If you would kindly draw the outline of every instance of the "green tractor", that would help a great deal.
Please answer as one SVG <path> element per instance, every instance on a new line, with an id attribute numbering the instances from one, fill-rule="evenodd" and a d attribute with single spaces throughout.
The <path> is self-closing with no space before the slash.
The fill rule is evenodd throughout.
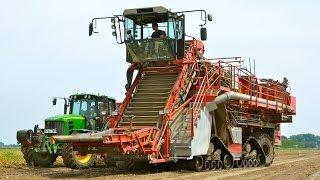
<path id="1" fill-rule="evenodd" d="M 45 119 L 45 128 L 41 129 L 38 125 L 34 125 L 34 130 L 21 130 L 17 131 L 17 139 L 21 146 L 21 150 L 28 165 L 32 166 L 49 167 L 55 162 L 57 157 L 61 154 L 64 164 L 68 167 L 76 169 L 84 168 L 88 168 L 94 165 L 97 160 L 97 156 L 93 154 L 81 154 L 74 151 L 71 144 L 49 144 L 49 138 L 53 135 L 68 135 L 81 133 L 94 132 L 103 130 L 105 125 L 106 125 L 105 120 L 112 112 L 116 110 L 116 100 L 107 96 L 88 94 L 77 94 L 69 96 L 69 98 L 59 98 L 64 100 L 64 115 L 58 115 Z M 56 105 L 58 98 L 54 98 L 53 101 L 53 105 Z"/>

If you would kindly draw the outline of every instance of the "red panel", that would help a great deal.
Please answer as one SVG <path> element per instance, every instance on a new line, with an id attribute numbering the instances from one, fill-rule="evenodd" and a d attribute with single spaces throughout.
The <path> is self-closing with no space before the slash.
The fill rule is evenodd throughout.
<path id="1" fill-rule="evenodd" d="M 231 153 L 241 153 L 242 151 L 242 145 L 240 144 L 229 144 L 228 148 Z"/>
<path id="2" fill-rule="evenodd" d="M 275 130 L 274 133 L 274 145 L 279 146 L 281 145 L 281 131 L 279 130 Z"/>

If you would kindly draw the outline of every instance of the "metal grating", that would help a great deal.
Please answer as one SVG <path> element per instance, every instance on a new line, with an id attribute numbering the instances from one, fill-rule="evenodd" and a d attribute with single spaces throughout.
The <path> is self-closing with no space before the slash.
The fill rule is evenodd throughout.
<path id="1" fill-rule="evenodd" d="M 57 130 L 57 134 L 60 135 L 64 134 L 64 124 L 63 122 L 51 121 L 46 121 L 45 124 L 45 129 L 55 129 Z"/>

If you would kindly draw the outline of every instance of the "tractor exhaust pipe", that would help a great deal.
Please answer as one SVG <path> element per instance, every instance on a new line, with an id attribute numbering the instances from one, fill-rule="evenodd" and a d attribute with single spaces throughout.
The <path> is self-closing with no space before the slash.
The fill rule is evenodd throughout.
<path id="1" fill-rule="evenodd" d="M 216 109 L 218 105 L 225 102 L 230 100 L 234 100 L 257 101 L 258 103 L 267 104 L 272 106 L 276 106 L 289 111 L 289 112 L 293 112 L 295 110 L 290 106 L 286 105 L 276 101 L 267 100 L 262 98 L 258 98 L 254 96 L 251 96 L 244 94 L 233 92 L 228 92 L 226 93 L 225 93 L 216 97 L 214 101 L 208 103 L 209 111 L 212 111 Z"/>

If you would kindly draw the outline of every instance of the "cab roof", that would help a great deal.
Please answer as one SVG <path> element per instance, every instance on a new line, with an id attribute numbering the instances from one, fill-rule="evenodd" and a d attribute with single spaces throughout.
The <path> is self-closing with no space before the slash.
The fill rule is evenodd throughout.
<path id="1" fill-rule="evenodd" d="M 90 93 L 76 93 L 78 94 L 74 94 L 70 95 L 70 97 L 75 96 L 79 97 L 80 96 L 92 96 L 96 98 L 106 98 L 111 99 L 115 101 L 117 100 L 113 97 L 100 94 Z"/>
<path id="2" fill-rule="evenodd" d="M 162 6 L 156 6 L 154 7 L 139 8 L 131 9 L 125 9 L 123 13 L 124 16 L 133 15 L 141 14 L 156 13 L 160 14 L 165 13 L 169 12 L 168 11 L 168 9 Z"/>
<path id="3" fill-rule="evenodd" d="M 169 10 L 161 6 L 157 6 L 155 7 L 140 8 L 132 9 L 125 9 L 123 13 L 123 17 L 124 16 L 134 21 L 135 21 L 136 24 L 143 24 L 155 22 L 166 22 L 168 19 L 168 14 Z"/>

